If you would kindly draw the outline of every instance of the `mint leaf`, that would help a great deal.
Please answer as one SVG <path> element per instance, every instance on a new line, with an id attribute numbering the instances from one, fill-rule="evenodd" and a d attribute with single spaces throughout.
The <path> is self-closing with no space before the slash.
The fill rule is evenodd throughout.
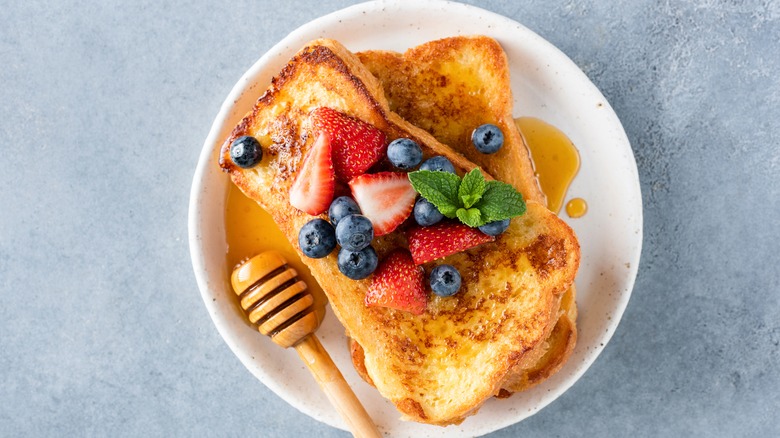
<path id="1" fill-rule="evenodd" d="M 479 202 L 473 206 L 478 209 L 486 223 L 500 220 L 504 220 L 524 214 L 526 210 L 526 206 L 521 194 L 510 185 L 499 181 L 490 181 L 486 183 L 486 188 Z"/>
<path id="2" fill-rule="evenodd" d="M 470 208 L 481 199 L 486 186 L 485 180 L 479 169 L 475 168 L 464 176 L 462 181 L 458 190 L 458 196 L 460 200 L 465 208 Z"/>
<path id="3" fill-rule="evenodd" d="M 463 223 L 471 227 L 479 227 L 487 222 L 483 220 L 482 213 L 476 208 L 459 208 L 456 212 L 458 219 Z"/>
<path id="4" fill-rule="evenodd" d="M 461 205 L 458 195 L 459 187 L 461 183 L 460 179 L 457 175 L 447 172 L 422 170 L 408 173 L 408 177 L 414 189 L 424 198 L 436 206 L 439 211 L 445 216 L 449 218 L 456 218 L 456 211 Z"/>

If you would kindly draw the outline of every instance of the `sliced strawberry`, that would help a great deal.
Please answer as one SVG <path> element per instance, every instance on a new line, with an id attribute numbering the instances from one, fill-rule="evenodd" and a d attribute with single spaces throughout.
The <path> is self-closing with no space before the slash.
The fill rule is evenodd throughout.
<path id="1" fill-rule="evenodd" d="M 415 264 L 419 265 L 457 253 L 485 243 L 494 241 L 495 237 L 483 233 L 477 229 L 458 222 L 443 222 L 427 227 L 415 227 L 406 233 L 410 251 L 414 260 Z"/>
<path id="2" fill-rule="evenodd" d="M 312 126 L 316 132 L 325 133 L 330 137 L 332 145 L 332 156 L 336 177 L 340 180 L 346 182 L 357 176 L 364 174 L 371 167 L 386 156 L 386 138 L 385 134 L 366 122 L 351 117 L 327 107 L 319 107 L 310 113 Z"/>
<path id="3" fill-rule="evenodd" d="M 327 210 L 333 198 L 335 186 L 335 179 L 331 156 L 331 143 L 328 135 L 320 134 L 305 159 L 289 192 L 290 203 L 293 207 L 312 215 L 319 215 Z"/>
<path id="4" fill-rule="evenodd" d="M 382 172 L 374 174 L 365 174 L 352 179 L 349 183 L 353 197 L 361 208 L 362 214 L 368 217 L 373 224 L 375 236 L 385 235 L 396 229 L 410 214 L 415 203 L 416 193 L 405 173 Z"/>
<path id="5" fill-rule="evenodd" d="M 423 286 L 423 269 L 415 265 L 409 252 L 404 249 L 398 249 L 386 256 L 380 263 L 373 276 L 372 282 L 366 294 L 365 303 L 368 307 L 378 306 L 387 307 L 409 312 L 418 315 L 423 313 L 427 306 L 427 295 Z"/>

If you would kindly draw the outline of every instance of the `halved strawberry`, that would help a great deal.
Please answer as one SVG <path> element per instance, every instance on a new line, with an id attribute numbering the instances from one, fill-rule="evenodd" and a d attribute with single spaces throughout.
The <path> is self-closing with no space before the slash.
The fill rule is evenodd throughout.
<path id="1" fill-rule="evenodd" d="M 374 273 L 372 282 L 366 294 L 365 301 L 366 306 L 371 307 L 376 306 L 387 307 L 409 312 L 418 315 L 423 313 L 427 306 L 427 296 L 423 284 L 423 269 L 415 265 L 409 252 L 404 249 L 398 249 L 389 254 L 382 260 Z"/>
<path id="2" fill-rule="evenodd" d="M 386 156 L 386 138 L 385 134 L 366 122 L 351 117 L 327 107 L 319 107 L 311 112 L 310 117 L 315 132 L 325 133 L 330 137 L 332 145 L 332 156 L 336 177 L 340 180 L 346 182 L 357 176 L 364 174 L 371 167 Z"/>
<path id="3" fill-rule="evenodd" d="M 361 208 L 362 214 L 368 217 L 373 224 L 375 236 L 385 235 L 396 229 L 410 214 L 415 203 L 416 193 L 405 173 L 382 172 L 374 174 L 365 174 L 352 179 L 349 183 L 353 197 Z"/>
<path id="4" fill-rule="evenodd" d="M 327 210 L 333 198 L 335 186 L 334 171 L 331 158 L 331 143 L 328 135 L 320 134 L 305 159 L 297 176 L 290 189 L 290 203 L 293 207 L 312 215 L 319 215 Z"/>
<path id="5" fill-rule="evenodd" d="M 418 265 L 454 254 L 488 242 L 493 242 L 496 238 L 483 233 L 477 229 L 458 222 L 442 222 L 428 227 L 416 227 L 410 230 L 406 234 L 409 245 L 409 249 L 416 265 Z"/>

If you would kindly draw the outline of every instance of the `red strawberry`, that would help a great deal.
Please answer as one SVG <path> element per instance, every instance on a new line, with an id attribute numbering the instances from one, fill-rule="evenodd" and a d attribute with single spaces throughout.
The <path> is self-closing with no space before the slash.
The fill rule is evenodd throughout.
<path id="1" fill-rule="evenodd" d="M 427 306 L 427 295 L 423 286 L 423 269 L 415 265 L 409 252 L 403 249 L 398 249 L 386 256 L 380 263 L 374 274 L 372 282 L 366 294 L 365 301 L 366 306 L 371 307 L 376 306 L 387 307 L 409 312 L 418 315 L 423 313 Z"/>
<path id="2" fill-rule="evenodd" d="M 417 227 L 407 231 L 407 237 L 409 248 L 415 263 L 418 265 L 454 254 L 488 242 L 493 242 L 496 238 L 483 233 L 477 229 L 458 222 L 443 222 L 427 227 Z"/>
<path id="3" fill-rule="evenodd" d="M 396 229 L 410 214 L 415 203 L 416 193 L 405 173 L 382 172 L 374 174 L 365 174 L 352 179 L 349 183 L 353 197 L 359 205 L 363 215 L 367 216 L 373 224 L 375 236 L 385 235 Z"/>
<path id="4" fill-rule="evenodd" d="M 369 124 L 326 107 L 320 107 L 310 112 L 311 122 L 315 132 L 325 133 L 330 137 L 333 149 L 332 156 L 336 177 L 340 180 L 346 182 L 357 176 L 364 174 L 368 169 L 385 157 L 386 153 L 386 138 L 385 134 Z"/>
<path id="5" fill-rule="evenodd" d="M 319 215 L 327 210 L 333 198 L 335 186 L 335 179 L 331 156 L 331 143 L 329 137 L 321 134 L 317 139 L 305 159 L 289 192 L 290 203 L 293 207 L 312 215 Z"/>

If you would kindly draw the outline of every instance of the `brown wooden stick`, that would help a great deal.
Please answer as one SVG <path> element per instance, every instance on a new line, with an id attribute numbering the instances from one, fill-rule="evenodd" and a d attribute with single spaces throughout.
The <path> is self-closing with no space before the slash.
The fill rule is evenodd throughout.
<path id="1" fill-rule="evenodd" d="M 312 334 L 303 339 L 295 348 L 301 358 L 306 364 L 333 405 L 347 424 L 354 437 L 382 437 L 370 417 L 316 336 Z"/>
<path id="2" fill-rule="evenodd" d="M 313 375 L 333 405 L 347 424 L 354 436 L 373 438 L 382 437 L 372 420 L 353 392 L 328 354 L 314 334 L 319 325 L 319 320 L 312 306 L 314 301 L 304 282 L 298 280 L 296 271 L 289 266 L 282 255 L 274 251 L 266 251 L 244 262 L 235 268 L 231 276 L 231 284 L 239 299 L 239 303 L 252 324 L 256 325 L 261 333 L 270 336 L 274 343 L 286 348 L 294 347 Z"/>

